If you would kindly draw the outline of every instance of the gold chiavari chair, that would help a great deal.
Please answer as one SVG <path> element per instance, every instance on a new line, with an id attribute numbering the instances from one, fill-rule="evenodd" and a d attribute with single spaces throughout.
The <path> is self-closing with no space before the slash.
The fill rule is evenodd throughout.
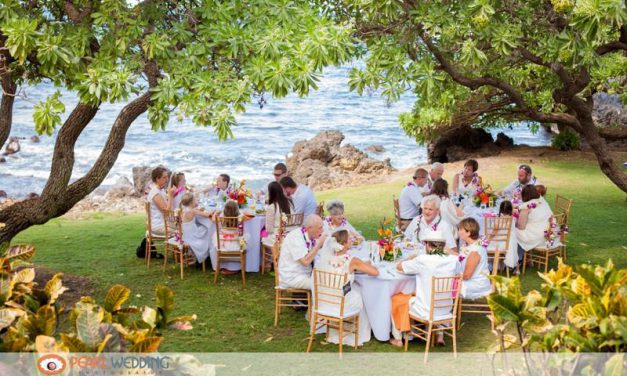
<path id="1" fill-rule="evenodd" d="M 146 242 L 145 257 L 146 265 L 149 269 L 150 266 L 151 254 L 153 252 L 161 252 L 167 255 L 168 249 L 168 231 L 167 224 L 165 227 L 165 232 L 163 235 L 153 234 L 152 229 L 151 211 L 151 207 L 149 202 L 145 202 L 144 204 L 146 215 Z M 155 247 L 154 251 L 152 248 Z M 164 258 L 167 260 L 167 257 Z"/>
<path id="2" fill-rule="evenodd" d="M 484 217 L 484 236 L 490 243 L 487 250 L 488 263 L 492 262 L 492 274 L 495 275 L 501 267 L 501 265 L 506 253 L 509 249 L 510 244 L 512 223 L 513 217 L 509 216 L 502 216 L 500 217 Z M 509 277 L 509 270 L 506 266 L 505 268 L 507 276 Z"/>
<path id="3" fill-rule="evenodd" d="M 312 346 L 316 331 L 326 326 L 328 339 L 329 327 L 334 328 L 338 330 L 339 336 L 339 352 L 341 357 L 343 344 L 343 335 L 345 331 L 354 334 L 354 348 L 358 350 L 359 324 L 359 308 L 345 307 L 345 295 L 343 289 L 348 280 L 347 274 L 332 273 L 314 269 L 313 271 L 314 285 L 314 298 L 313 323 L 307 348 L 307 352 L 310 352 Z"/>
<path id="4" fill-rule="evenodd" d="M 176 236 L 169 239 L 169 243 L 172 248 L 175 261 L 179 264 L 180 270 L 180 276 L 182 280 L 184 277 L 184 268 L 196 262 L 196 258 L 189 245 L 185 244 L 183 240 L 182 217 L 182 213 L 178 208 L 177 211 L 175 223 L 177 231 Z M 205 262 L 202 262 L 202 269 L 205 273 Z"/>
<path id="5" fill-rule="evenodd" d="M 400 208 L 399 199 L 394 196 L 393 197 L 393 207 L 395 219 L 397 226 L 397 230 L 400 231 L 404 231 L 404 230 L 406 226 L 404 225 L 400 215 Z"/>
<path id="6" fill-rule="evenodd" d="M 244 245 L 242 245 L 240 236 L 239 235 L 239 217 L 223 217 L 221 216 L 216 219 L 217 259 L 214 276 L 214 283 L 216 283 L 220 272 L 220 265 L 222 261 L 228 262 L 233 261 L 240 262 L 243 288 L 245 286 L 246 250 Z M 238 249 L 236 250 L 235 244 L 237 244 Z"/>
<path id="7" fill-rule="evenodd" d="M 537 264 L 539 269 L 544 265 L 544 272 L 548 273 L 548 265 L 551 257 L 555 256 L 560 257 L 566 253 L 565 249 L 566 245 L 566 232 L 563 231 L 566 225 L 566 214 L 563 213 L 553 215 L 553 219 L 556 224 L 556 229 L 551 229 L 551 224 L 547 227 L 547 231 L 559 231 L 559 243 L 552 247 L 537 247 L 524 253 L 523 262 L 523 275 L 526 271 L 527 261 L 529 261 L 532 265 Z"/>
<path id="8" fill-rule="evenodd" d="M 408 347 L 409 335 L 412 335 L 425 341 L 425 349 L 424 362 L 427 362 L 430 345 L 433 346 L 436 332 L 442 332 L 452 338 L 454 355 L 456 358 L 456 342 L 457 322 L 456 317 L 460 296 L 462 281 L 462 275 L 454 275 L 456 276 L 432 277 L 430 309 L 429 318 L 423 318 L 412 314 L 410 309 L 410 330 L 405 337 L 404 351 L 407 351 Z M 433 318 L 436 309 L 441 312 L 445 310 L 451 313 L 439 314 L 437 319 Z"/>
<path id="9" fill-rule="evenodd" d="M 564 224 L 563 227 L 567 227 L 570 218 L 570 214 L 573 203 L 573 199 L 568 199 L 560 195 L 556 195 L 555 200 L 555 204 L 554 208 L 556 214 L 561 214 L 561 213 L 565 214 Z M 564 262 L 566 261 L 566 248 L 565 245 L 562 249 L 562 253 L 561 256 Z"/>
<path id="10" fill-rule="evenodd" d="M 292 231 L 292 230 L 302 226 L 304 222 L 304 213 L 294 213 L 286 215 L 287 219 L 285 226 L 285 229 L 283 229 L 285 233 Z"/>
<path id="11" fill-rule="evenodd" d="M 303 303 L 307 305 L 309 318 L 311 320 L 311 291 L 306 289 L 284 288 L 280 287 L 279 263 L 280 251 L 283 237 L 279 236 L 272 247 L 272 255 L 275 277 L 275 309 L 274 326 L 277 326 L 282 307 L 301 307 Z"/>
<path id="12" fill-rule="evenodd" d="M 324 201 L 322 201 L 317 205 L 316 210 L 316 214 L 322 218 L 324 218 Z"/>

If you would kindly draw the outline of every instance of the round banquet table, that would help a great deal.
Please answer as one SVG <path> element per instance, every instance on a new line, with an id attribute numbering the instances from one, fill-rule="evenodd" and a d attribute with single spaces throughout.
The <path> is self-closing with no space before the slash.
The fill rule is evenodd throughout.
<path id="1" fill-rule="evenodd" d="M 376 265 L 380 273 L 377 277 L 356 273 L 355 276 L 355 282 L 361 286 L 363 303 L 375 338 L 380 341 L 389 341 L 392 327 L 391 312 L 391 299 L 393 295 L 400 293 L 407 294 L 413 294 L 416 290 L 416 279 L 414 275 L 407 275 L 397 272 L 395 268 L 398 261 L 394 262 L 381 261 Z M 370 251 L 367 245 L 368 242 L 364 242 L 360 248 L 350 250 L 350 254 L 363 260 L 370 260 Z M 406 250 L 402 250 L 405 256 L 412 251 Z"/>
<path id="2" fill-rule="evenodd" d="M 256 215 L 256 216 L 244 222 L 243 228 L 246 241 L 246 272 L 259 272 L 260 268 L 260 234 L 261 230 L 265 224 L 265 215 Z M 215 267 L 217 260 L 217 253 L 215 241 L 216 224 L 210 219 L 206 218 L 197 218 L 198 221 L 209 229 L 210 243 L 210 257 L 212 265 Z M 239 262 L 221 262 L 220 267 L 232 271 L 240 271 L 241 267 Z"/>

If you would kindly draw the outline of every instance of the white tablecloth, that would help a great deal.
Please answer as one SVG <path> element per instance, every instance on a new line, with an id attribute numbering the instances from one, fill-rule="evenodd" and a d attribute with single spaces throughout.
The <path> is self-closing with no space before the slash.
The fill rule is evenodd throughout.
<path id="1" fill-rule="evenodd" d="M 246 250 L 246 272 L 259 272 L 260 268 L 260 234 L 261 230 L 265 224 L 265 216 L 261 215 L 258 215 L 253 218 L 244 222 L 244 236 L 247 241 Z M 210 244 L 210 256 L 212 265 L 215 266 L 217 261 L 217 254 L 216 245 L 214 244 L 216 227 L 214 222 L 207 218 L 201 218 L 200 221 L 209 228 Z M 222 262 L 220 266 L 222 268 L 233 271 L 241 271 L 240 262 Z"/>
<path id="2" fill-rule="evenodd" d="M 389 262 L 383 261 L 377 264 L 380 273 L 379 276 L 375 277 L 364 274 L 355 274 L 355 280 L 361 287 L 363 302 L 373 332 L 376 339 L 382 341 L 389 341 L 392 327 L 391 312 L 391 300 L 392 296 L 398 293 L 411 294 L 415 292 L 416 288 L 416 281 L 415 276 L 402 274 L 395 270 L 396 262 Z M 365 242 L 360 249 L 351 250 L 350 253 L 354 256 L 364 260 L 369 260 L 369 249 Z M 407 250 L 405 250 L 403 255 L 407 256 Z"/>

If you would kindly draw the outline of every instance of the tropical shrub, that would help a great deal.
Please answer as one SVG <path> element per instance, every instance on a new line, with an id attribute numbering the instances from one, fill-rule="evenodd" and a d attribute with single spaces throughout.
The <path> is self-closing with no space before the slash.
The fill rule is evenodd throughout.
<path id="1" fill-rule="evenodd" d="M 0 249 L 0 351 L 7 352 L 127 352 L 138 352 L 147 353 L 157 351 L 163 339 L 160 331 L 168 327 L 184 330 L 192 329 L 190 321 L 195 320 L 196 316 L 171 317 L 174 303 L 172 290 L 164 286 L 156 286 L 156 308 L 146 306 L 142 308 L 123 305 L 130 295 L 130 289 L 121 285 L 114 285 L 108 292 L 101 306 L 92 297 L 83 297 L 69 311 L 69 324 L 61 326 L 61 314 L 67 311 L 57 300 L 67 289 L 62 282 L 61 273 L 55 275 L 48 281 L 43 289 L 38 288 L 34 282 L 36 269 L 27 266 L 26 261 L 35 255 L 35 248 L 31 245 L 18 245 L 10 247 L 5 243 Z"/>
<path id="2" fill-rule="evenodd" d="M 553 137 L 551 144 L 553 148 L 564 151 L 573 150 L 578 149 L 580 145 L 580 138 L 576 133 L 569 130 L 564 130 L 558 134 Z"/>
<path id="3" fill-rule="evenodd" d="M 495 329 L 498 340 L 494 350 L 503 351 L 509 348 L 520 348 L 524 353 L 537 352 L 550 353 L 559 352 L 582 353 L 580 352 L 617 353 L 621 356 L 612 357 L 606 368 L 615 363 L 622 364 L 622 353 L 627 350 L 627 269 L 617 269 L 610 258 L 604 266 L 583 264 L 573 268 L 559 261 L 558 269 L 539 274 L 543 280 L 542 291 L 533 290 L 523 296 L 519 277 L 507 278 L 499 276 L 491 276 L 495 284 L 495 291 L 489 296 L 488 301 L 493 314 Z"/>

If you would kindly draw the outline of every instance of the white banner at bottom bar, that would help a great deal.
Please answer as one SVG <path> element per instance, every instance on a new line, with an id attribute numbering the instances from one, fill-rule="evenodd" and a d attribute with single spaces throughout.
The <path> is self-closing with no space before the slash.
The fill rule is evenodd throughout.
<path id="1" fill-rule="evenodd" d="M 515 352 L 491 354 L 479 353 L 458 353 L 456 358 L 452 353 L 429 353 L 428 361 L 424 363 L 424 354 L 416 352 L 400 353 L 363 353 L 345 353 L 341 356 L 337 353 L 159 353 L 144 354 L 124 353 L 56 353 L 44 354 L 22 353 L 0 353 L 0 376 L 49 375 L 119 376 L 232 375 L 354 375 L 358 376 L 381 375 L 553 375 L 623 375 L 626 368 L 624 354 L 602 353 L 557 354 L 537 353 L 524 354 Z"/>

